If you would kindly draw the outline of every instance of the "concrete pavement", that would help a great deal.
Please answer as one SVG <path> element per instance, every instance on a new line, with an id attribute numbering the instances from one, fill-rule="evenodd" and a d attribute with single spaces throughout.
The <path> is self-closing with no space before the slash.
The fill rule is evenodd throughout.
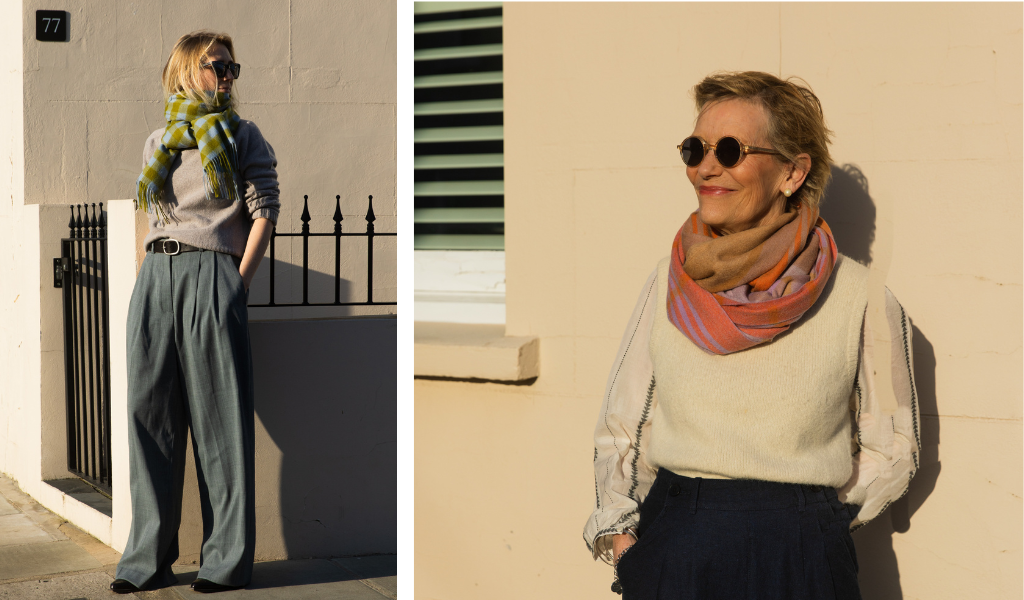
<path id="1" fill-rule="evenodd" d="M 18 488 L 15 482 L 0 474 L 0 600 L 112 600 L 119 597 L 159 600 L 195 600 L 206 596 L 192 592 L 188 585 L 195 579 L 198 567 L 194 565 L 174 566 L 180 583 L 165 589 L 118 596 L 109 591 L 120 554 L 41 506 Z M 397 598 L 397 560 L 395 555 L 259 562 L 255 564 L 252 582 L 245 589 L 221 593 L 214 597 L 228 599 L 240 597 L 250 600 L 297 600 L 328 598 L 342 600 L 377 600 Z"/>

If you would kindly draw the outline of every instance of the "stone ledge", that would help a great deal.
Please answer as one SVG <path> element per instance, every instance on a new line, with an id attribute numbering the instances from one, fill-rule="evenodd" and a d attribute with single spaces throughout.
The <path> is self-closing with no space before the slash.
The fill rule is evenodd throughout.
<path id="1" fill-rule="evenodd" d="M 112 499 L 104 493 L 99 492 L 96 488 L 79 478 L 68 478 L 64 479 L 45 480 L 44 483 L 59 490 L 66 495 L 90 507 L 108 517 L 112 518 Z"/>
<path id="2" fill-rule="evenodd" d="M 85 498 L 70 494 L 53 485 L 51 481 L 43 481 L 33 496 L 41 505 L 107 545 L 113 547 L 112 532 L 112 517 L 104 513 L 99 509 L 84 502 Z"/>
<path id="3" fill-rule="evenodd" d="M 461 379 L 518 382 L 535 378 L 539 375 L 539 338 L 535 336 L 506 337 L 504 325 L 488 325 L 424 322 L 416 322 L 414 326 L 414 375 L 420 377 L 437 377 Z"/>

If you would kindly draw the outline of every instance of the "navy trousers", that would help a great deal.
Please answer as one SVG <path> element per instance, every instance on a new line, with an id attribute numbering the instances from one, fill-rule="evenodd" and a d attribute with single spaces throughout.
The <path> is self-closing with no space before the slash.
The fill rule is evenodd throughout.
<path id="1" fill-rule="evenodd" d="M 203 520 L 203 542 L 198 577 L 226 585 L 245 585 L 251 578 L 255 544 L 254 405 L 245 291 L 236 261 L 232 256 L 206 250 L 177 255 L 147 254 L 133 292 L 128 315 L 128 431 L 132 522 L 127 546 L 117 569 L 117 576 L 147 590 L 176 583 L 171 567 L 178 556 L 178 538 L 187 436 L 191 428 Z"/>
<path id="2" fill-rule="evenodd" d="M 662 469 L 640 509 L 639 541 L 623 554 L 617 568 L 624 600 L 740 600 L 860 600 L 856 555 L 849 529 L 851 518 L 850 509 L 839 501 L 834 488 L 745 480 L 718 480 L 683 477 Z"/>

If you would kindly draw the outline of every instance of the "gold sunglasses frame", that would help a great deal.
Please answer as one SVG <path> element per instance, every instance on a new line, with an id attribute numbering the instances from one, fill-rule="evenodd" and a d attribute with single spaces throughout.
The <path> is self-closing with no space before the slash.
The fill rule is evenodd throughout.
<path id="1" fill-rule="evenodd" d="M 715 154 L 716 160 L 725 168 L 732 168 L 738 166 L 747 154 L 769 154 L 782 156 L 782 153 L 772 149 L 756 147 L 744 144 L 736 137 L 727 135 L 722 137 L 714 144 L 710 144 L 702 138 L 698 136 L 690 136 L 684 139 L 677 147 L 681 159 L 683 159 L 683 145 L 687 139 L 694 139 L 698 140 L 702 143 L 703 151 L 703 156 L 700 163 L 692 166 L 698 167 L 709 154 L 709 147 Z M 741 152 L 740 158 L 734 164 L 727 166 L 723 164 L 717 155 L 717 146 L 725 138 L 730 138 L 734 140 L 739 144 Z M 688 165 L 684 159 L 683 163 Z"/>

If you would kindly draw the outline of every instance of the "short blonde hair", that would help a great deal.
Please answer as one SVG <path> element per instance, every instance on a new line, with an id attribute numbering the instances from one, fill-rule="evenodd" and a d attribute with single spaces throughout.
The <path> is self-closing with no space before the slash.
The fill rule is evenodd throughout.
<path id="1" fill-rule="evenodd" d="M 218 43 L 223 45 L 232 56 L 232 60 L 236 60 L 232 39 L 229 35 L 205 30 L 201 30 L 181 36 L 173 47 L 162 74 L 162 83 L 165 97 L 183 92 L 191 100 L 202 103 L 207 99 L 202 81 L 203 61 L 212 46 Z M 229 103 L 231 109 L 236 107 L 236 95 L 233 87 Z"/>
<path id="2" fill-rule="evenodd" d="M 811 158 L 811 166 L 802 186 L 790 199 L 791 205 L 801 202 L 818 207 L 831 176 L 832 161 L 828 147 L 834 134 L 826 125 L 820 101 L 804 80 L 794 77 L 784 80 L 765 72 L 747 71 L 743 72 L 719 72 L 711 74 L 693 88 L 693 95 L 699 112 L 711 103 L 729 99 L 747 100 L 763 108 L 767 117 L 767 129 L 764 133 L 771 146 L 783 155 L 777 159 L 792 163 L 798 154 L 807 153 Z"/>

